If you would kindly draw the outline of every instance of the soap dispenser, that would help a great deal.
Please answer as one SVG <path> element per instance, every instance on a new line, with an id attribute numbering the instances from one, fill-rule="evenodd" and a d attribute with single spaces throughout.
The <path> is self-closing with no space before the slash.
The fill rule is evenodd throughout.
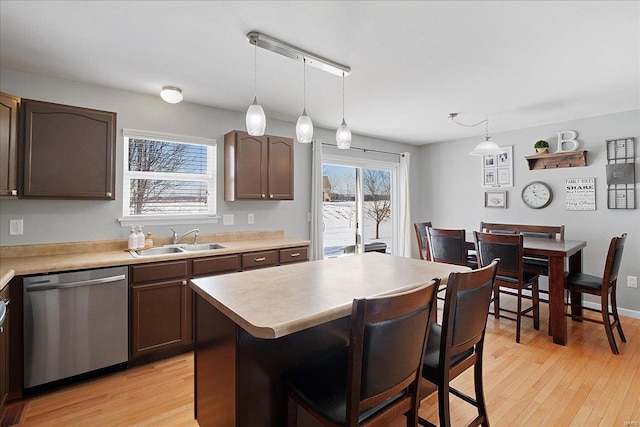
<path id="1" fill-rule="evenodd" d="M 139 249 L 143 249 L 145 246 L 145 235 L 143 231 L 143 226 L 139 226 L 138 228 L 137 237 L 137 246 Z"/>
<path id="2" fill-rule="evenodd" d="M 130 235 L 129 233 L 128 242 L 128 250 L 134 250 L 138 249 L 138 239 L 137 235 L 133 226 L 131 226 Z"/>

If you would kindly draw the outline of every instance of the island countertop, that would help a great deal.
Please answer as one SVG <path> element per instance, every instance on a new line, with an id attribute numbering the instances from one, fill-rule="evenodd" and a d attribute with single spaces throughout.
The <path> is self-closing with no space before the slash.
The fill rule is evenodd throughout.
<path id="1" fill-rule="evenodd" d="M 200 278 L 191 280 L 191 288 L 210 304 L 256 338 L 273 339 L 281 337 L 349 315 L 353 299 L 401 292 L 429 282 L 434 278 L 446 279 L 450 272 L 470 271 L 470 268 L 370 252 L 359 256 L 342 257 L 283 266 L 275 268 Z"/>

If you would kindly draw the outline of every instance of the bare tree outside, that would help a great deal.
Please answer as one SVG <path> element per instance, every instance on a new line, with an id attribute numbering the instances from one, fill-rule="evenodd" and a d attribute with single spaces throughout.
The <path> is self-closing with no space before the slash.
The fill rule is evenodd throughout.
<path id="1" fill-rule="evenodd" d="M 195 164 L 197 159 L 190 151 L 189 145 L 160 141 L 149 141 L 141 139 L 131 139 L 129 145 L 129 170 L 147 172 L 182 172 L 194 170 L 199 166 Z M 159 200 L 170 195 L 175 198 L 175 190 L 181 186 L 180 181 L 151 179 L 132 179 L 131 184 L 131 201 L 130 206 L 131 214 L 139 214 L 146 213 L 149 204 L 157 204 Z"/>
<path id="2" fill-rule="evenodd" d="M 380 239 L 379 229 L 382 222 L 391 218 L 391 203 L 390 196 L 391 184 L 390 173 L 387 171 L 372 169 L 364 169 L 364 190 L 365 194 L 364 213 L 376 223 L 375 239 Z"/>

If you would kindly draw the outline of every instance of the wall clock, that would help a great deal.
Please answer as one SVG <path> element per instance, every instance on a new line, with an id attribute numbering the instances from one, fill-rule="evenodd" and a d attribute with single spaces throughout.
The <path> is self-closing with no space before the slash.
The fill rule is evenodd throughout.
<path id="1" fill-rule="evenodd" d="M 528 184 L 523 188 L 521 197 L 523 201 L 528 207 L 536 209 L 544 208 L 550 204 L 553 198 L 553 193 L 551 188 L 545 183 L 539 181 L 535 181 Z"/>

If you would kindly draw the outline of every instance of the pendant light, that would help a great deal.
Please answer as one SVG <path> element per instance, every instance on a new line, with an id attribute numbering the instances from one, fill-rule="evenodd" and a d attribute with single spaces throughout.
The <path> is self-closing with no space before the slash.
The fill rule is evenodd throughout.
<path id="1" fill-rule="evenodd" d="M 296 126 L 296 133 L 297 139 L 299 143 L 311 143 L 313 136 L 313 124 L 311 118 L 307 115 L 306 110 L 306 58 L 303 58 L 303 110 L 302 115 L 298 118 Z"/>
<path id="2" fill-rule="evenodd" d="M 264 111 L 261 106 L 257 102 L 257 48 L 254 44 L 254 98 L 253 102 L 248 108 L 246 116 L 246 128 L 249 135 L 256 136 L 263 136 L 265 133 L 266 123 L 266 119 Z"/>
<path id="3" fill-rule="evenodd" d="M 485 124 L 485 141 L 481 142 L 470 152 L 468 154 L 473 156 L 477 156 L 497 154 L 503 153 L 505 151 L 494 142 L 490 141 L 490 138 L 488 130 L 488 116 L 483 120 L 477 123 L 473 124 L 466 124 L 459 122 L 455 119 L 458 115 L 458 113 L 449 113 L 448 116 L 453 122 L 461 126 L 468 127 L 474 127 L 479 125 L 483 123 Z"/>
<path id="4" fill-rule="evenodd" d="M 341 125 L 338 128 L 336 132 L 336 141 L 338 149 L 349 149 L 350 147 L 352 137 L 351 132 L 345 121 L 344 116 L 344 80 L 345 76 L 343 71 L 342 80 L 342 104 L 343 116 Z"/>

